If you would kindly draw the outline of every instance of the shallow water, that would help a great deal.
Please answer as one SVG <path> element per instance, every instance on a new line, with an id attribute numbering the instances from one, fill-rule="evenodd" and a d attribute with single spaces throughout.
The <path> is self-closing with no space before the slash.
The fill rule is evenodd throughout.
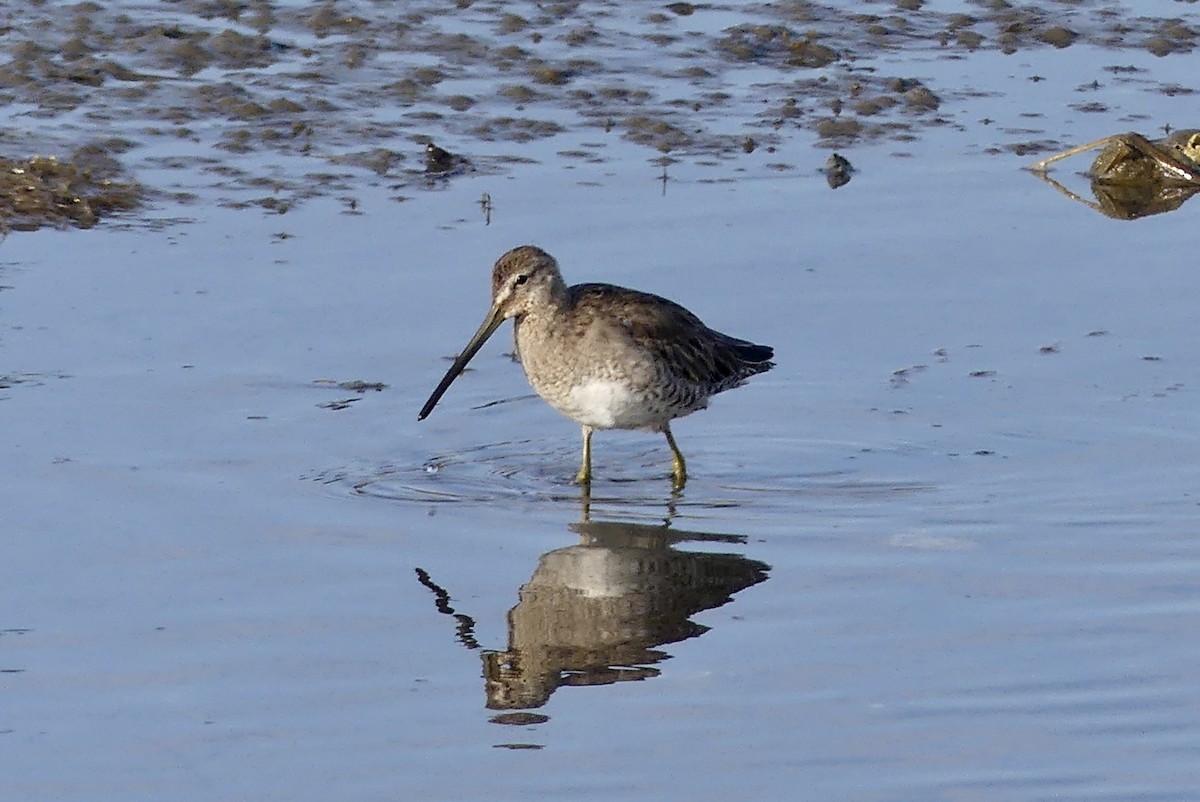
<path id="1" fill-rule="evenodd" d="M 86 232 L 16 232 L 0 245 L 0 392 L 7 538 L 0 566 L 0 745 L 10 793 L 21 799 L 525 798 L 960 800 L 1193 800 L 1200 749 L 1197 500 L 1195 209 L 1119 222 L 1069 200 L 1025 173 L 1009 146 L 1037 139 L 1068 144 L 1127 129 L 1195 125 L 1187 99 L 1156 87 L 1191 84 L 1189 57 L 1077 45 L 1014 53 L 880 52 L 889 72 L 916 75 L 942 96 L 944 124 L 921 124 L 915 139 L 868 139 L 841 149 L 857 169 L 849 185 L 831 192 L 818 170 L 826 155 L 803 129 L 737 159 L 680 158 L 662 183 L 654 150 L 589 128 L 494 150 L 448 126 L 445 143 L 473 155 L 517 151 L 541 162 L 482 169 L 425 187 L 410 174 L 347 174 L 353 208 L 339 191 L 319 192 L 281 214 L 217 204 L 230 193 L 198 165 L 162 166 L 165 142 L 151 138 L 130 154 L 141 182 L 195 191 Z M 520 242 L 536 242 L 558 257 L 568 281 L 606 280 L 673 297 L 718 329 L 775 346 L 778 367 L 674 426 L 692 475 L 683 493 L 671 493 L 667 447 L 655 434 L 602 432 L 594 440 L 596 483 L 588 500 L 569 481 L 577 467 L 579 430 L 531 395 L 501 331 L 422 424 L 415 412 L 486 311 L 490 262 Z M 229 157 L 299 182 L 303 159 L 251 153 Z M 600 161 L 557 155 L 596 140 Z M 1159 4 L 1196 27 L 1191 6 Z M 1081 97 L 1106 103 L 1105 112 L 1072 109 Z M 351 381 L 385 383 L 381 391 L 337 387 Z M 486 191 L 495 205 L 488 225 L 478 201 Z M 1146 73 L 1104 72 L 1119 63 Z"/>

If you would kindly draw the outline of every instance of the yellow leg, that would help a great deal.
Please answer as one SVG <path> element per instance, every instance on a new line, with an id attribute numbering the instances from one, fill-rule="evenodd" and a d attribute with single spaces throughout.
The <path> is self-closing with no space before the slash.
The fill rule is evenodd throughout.
<path id="1" fill-rule="evenodd" d="M 583 447 L 582 462 L 580 470 L 575 479 L 575 483 L 585 486 L 590 486 L 591 478 L 591 437 L 594 429 L 586 425 L 582 427 L 583 441 Z"/>
<path id="2" fill-rule="evenodd" d="M 672 453 L 673 461 L 672 477 L 674 489 L 678 490 L 683 488 L 687 478 L 686 465 L 684 457 L 680 451 L 674 439 L 668 424 L 663 430 Z"/>

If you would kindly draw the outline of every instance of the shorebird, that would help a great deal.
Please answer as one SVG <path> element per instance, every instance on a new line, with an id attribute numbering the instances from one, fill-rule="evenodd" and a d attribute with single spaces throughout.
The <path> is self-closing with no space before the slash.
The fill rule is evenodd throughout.
<path id="1" fill-rule="evenodd" d="M 492 272 L 492 304 L 483 321 L 421 409 L 418 420 L 426 418 L 458 375 L 505 319 L 513 318 L 517 356 L 533 389 L 556 410 L 582 426 L 583 448 L 581 467 L 574 481 L 587 487 L 591 481 L 591 436 L 596 429 L 641 429 L 663 433 L 672 452 L 674 489 L 682 488 L 687 479 L 686 464 L 671 432 L 670 421 L 707 407 L 709 397 L 742 384 L 751 376 L 772 369 L 773 349 L 714 331 L 681 305 L 656 295 L 598 282 L 566 286 L 555 258 L 536 246 L 525 245 L 510 250 L 498 259 Z"/>

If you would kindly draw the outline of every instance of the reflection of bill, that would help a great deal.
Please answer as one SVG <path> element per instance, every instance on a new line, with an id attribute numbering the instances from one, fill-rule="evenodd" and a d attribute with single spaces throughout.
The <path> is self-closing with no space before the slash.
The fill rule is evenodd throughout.
<path id="1" fill-rule="evenodd" d="M 652 666 L 670 655 L 657 647 L 701 635 L 710 628 L 689 620 L 694 614 L 726 604 L 737 592 L 766 580 L 769 565 L 740 555 L 683 551 L 672 547 L 686 540 L 741 544 L 744 537 L 674 530 L 665 525 L 584 521 L 570 527 L 581 536 L 580 543 L 543 554 L 530 580 L 519 589 L 519 602 L 508 613 L 508 647 L 502 651 L 485 650 L 482 655 L 488 709 L 505 710 L 541 707 L 559 686 L 601 685 L 656 677 L 660 671 Z M 439 610 L 458 620 L 459 638 L 469 649 L 479 648 L 473 636 L 474 621 L 448 607 L 449 596 L 419 568 L 418 579 L 435 593 Z"/>
<path id="2" fill-rule="evenodd" d="M 725 605 L 735 593 L 767 579 L 768 565 L 739 555 L 679 551 L 671 544 L 693 540 L 741 543 L 744 538 L 673 530 L 665 526 L 606 522 L 584 522 L 571 526 L 580 535 L 582 543 L 543 554 L 530 580 L 519 590 L 519 602 L 508 614 L 509 648 L 483 653 L 487 706 L 492 709 L 540 708 L 559 686 L 602 685 L 657 676 L 659 671 L 651 666 L 669 656 L 655 647 L 702 635 L 709 628 L 688 619 L 697 612 Z"/>

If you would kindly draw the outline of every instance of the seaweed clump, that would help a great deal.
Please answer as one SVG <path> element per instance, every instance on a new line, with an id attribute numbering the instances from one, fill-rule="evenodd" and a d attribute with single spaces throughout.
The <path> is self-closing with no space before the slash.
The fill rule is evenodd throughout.
<path id="1" fill-rule="evenodd" d="M 137 183 L 124 178 L 119 163 L 100 146 L 85 146 L 65 160 L 52 156 L 37 156 L 23 161 L 0 156 L 0 231 L 6 234 L 13 230 L 30 231 L 45 227 L 91 228 L 109 214 L 137 208 L 143 191 Z"/>

